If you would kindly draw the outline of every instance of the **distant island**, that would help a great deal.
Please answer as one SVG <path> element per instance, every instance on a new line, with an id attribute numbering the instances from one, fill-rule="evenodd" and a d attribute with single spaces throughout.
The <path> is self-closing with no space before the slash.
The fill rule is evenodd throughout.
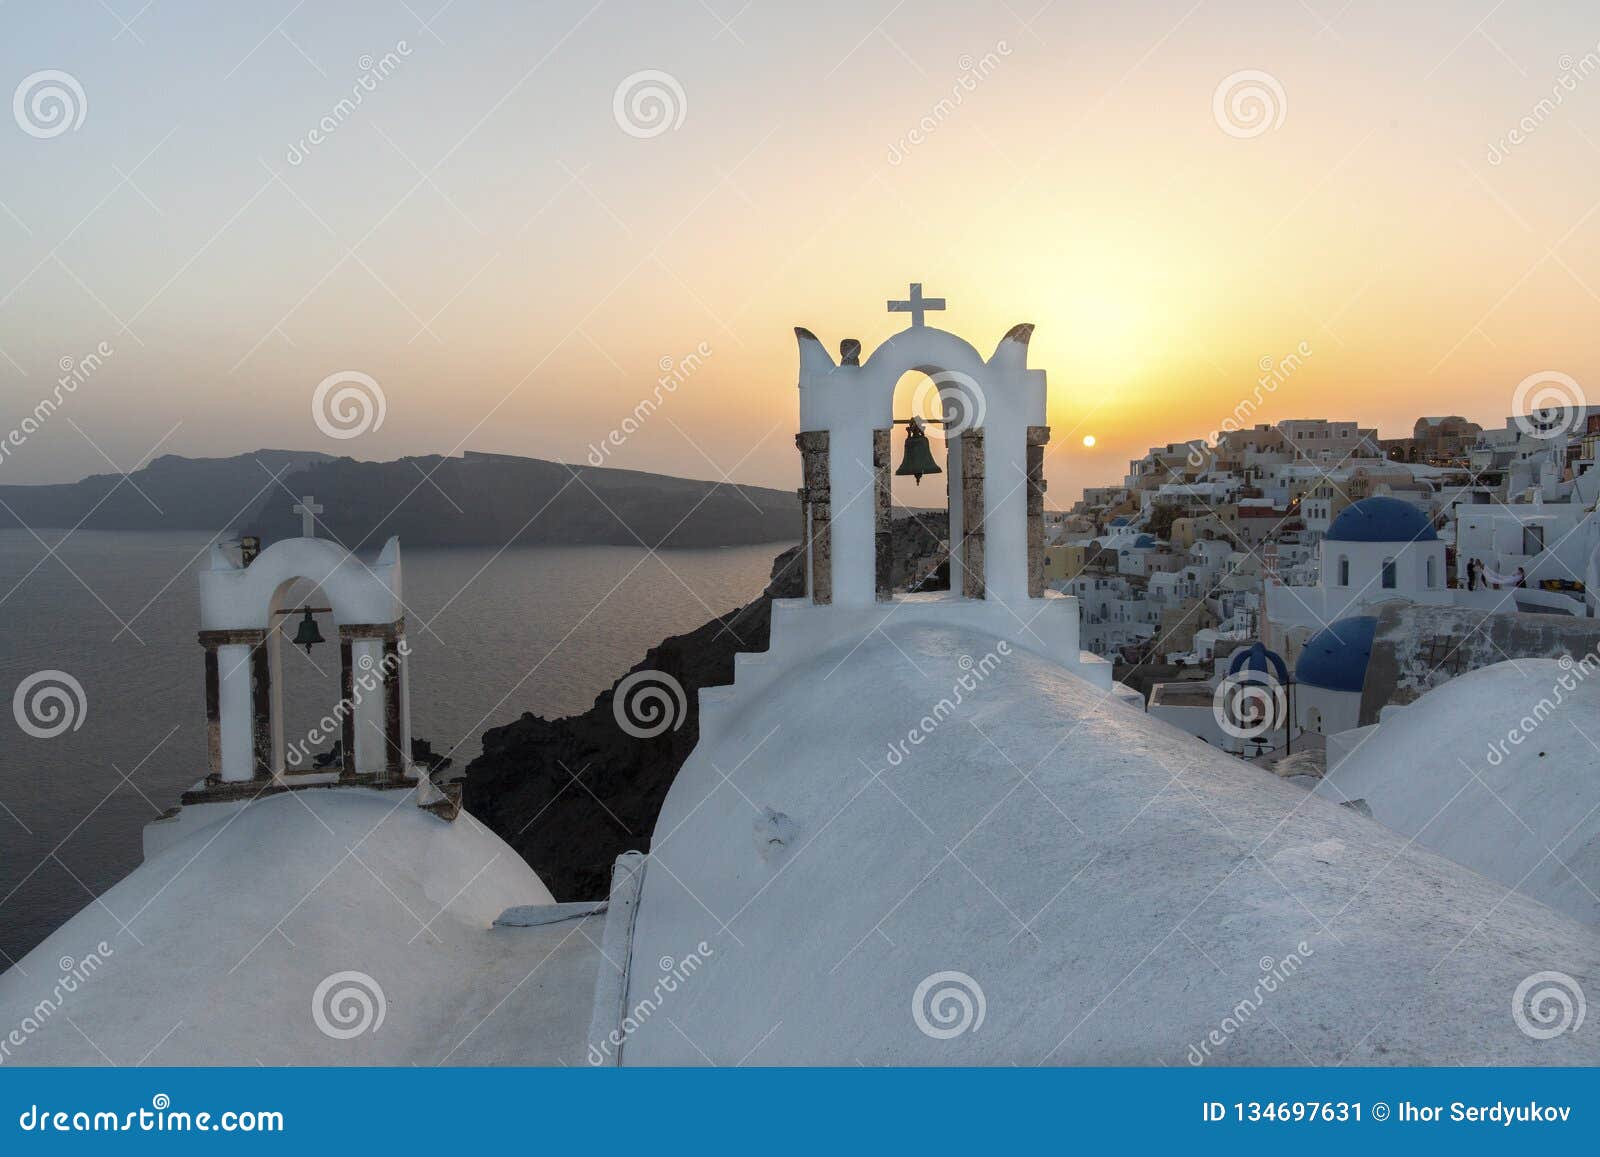
<path id="1" fill-rule="evenodd" d="M 299 534 L 300 518 L 293 512 L 294 496 L 313 494 L 320 505 L 319 532 L 355 548 L 399 535 L 406 546 L 617 545 L 659 547 L 711 547 L 797 540 L 801 528 L 795 492 L 470 451 L 459 457 L 423 456 L 376 463 L 306 451 L 265 449 L 226 458 L 159 457 L 130 475 L 101 474 L 68 485 L 0 485 L 0 526 L 113 530 L 197 530 L 257 534 L 267 541 Z"/>

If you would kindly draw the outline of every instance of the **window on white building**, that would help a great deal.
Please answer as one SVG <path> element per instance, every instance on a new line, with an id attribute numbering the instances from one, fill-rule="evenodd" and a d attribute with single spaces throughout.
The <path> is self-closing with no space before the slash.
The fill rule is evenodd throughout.
<path id="1" fill-rule="evenodd" d="M 1384 589 L 1395 589 L 1397 584 L 1396 564 L 1394 558 L 1385 558 L 1382 564 L 1382 577 L 1381 584 Z"/>

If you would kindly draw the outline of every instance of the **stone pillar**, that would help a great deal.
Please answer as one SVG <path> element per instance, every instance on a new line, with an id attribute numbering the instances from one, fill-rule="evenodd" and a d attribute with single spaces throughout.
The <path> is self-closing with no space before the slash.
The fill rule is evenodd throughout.
<path id="1" fill-rule="evenodd" d="M 404 619 L 384 624 L 340 624 L 340 634 L 343 689 L 343 742 L 345 746 L 344 780 L 368 776 L 380 783 L 402 783 L 409 756 L 409 725 L 400 641 L 404 633 Z"/>
<path id="2" fill-rule="evenodd" d="M 802 454 L 803 475 L 809 518 L 808 536 L 810 547 L 810 590 L 813 603 L 820 605 L 832 604 L 832 544 L 831 521 L 830 438 L 829 431 L 808 431 L 796 435 L 796 443 Z"/>
<path id="3" fill-rule="evenodd" d="M 382 661 L 384 700 L 384 740 L 385 744 L 384 779 L 391 782 L 402 781 L 407 753 L 402 732 L 401 669 L 396 636 L 392 632 L 383 640 Z"/>
<path id="4" fill-rule="evenodd" d="M 1044 497 L 1047 485 L 1044 476 L 1044 457 L 1050 434 L 1049 426 L 1029 426 L 1027 432 L 1026 459 L 1027 511 L 1027 576 L 1028 594 L 1030 598 L 1042 598 L 1045 588 L 1044 561 Z"/>
<path id="5" fill-rule="evenodd" d="M 966 598 L 985 598 L 985 553 L 984 549 L 985 501 L 985 453 L 983 428 L 971 428 L 960 434 L 962 450 L 962 540 L 960 546 L 962 557 L 962 593 Z"/>
<path id="6" fill-rule="evenodd" d="M 257 655 L 265 655 L 266 630 L 255 628 L 204 630 L 197 635 L 205 651 L 208 778 L 211 782 L 245 783 L 256 777 L 257 751 Z M 270 718 L 266 730 L 270 760 Z"/>
<path id="7" fill-rule="evenodd" d="M 355 745 L 356 727 L 355 695 L 353 661 L 353 641 L 341 626 L 340 636 L 341 692 L 340 712 L 342 728 L 341 739 L 341 781 L 353 781 L 356 773 Z"/>
<path id="8" fill-rule="evenodd" d="M 890 465 L 891 453 L 891 429 L 874 429 L 873 434 L 874 500 L 875 506 L 874 529 L 875 598 L 881 602 L 891 601 L 893 593 L 892 499 Z"/>
<path id="9" fill-rule="evenodd" d="M 811 592 L 811 577 L 810 572 L 811 548 L 809 498 L 807 489 L 802 485 L 796 492 L 801 514 L 801 532 L 800 552 L 802 579 L 802 596 L 809 596 Z"/>
<path id="10" fill-rule="evenodd" d="M 250 656 L 250 681 L 251 685 L 253 777 L 258 780 L 270 779 L 273 773 L 273 731 L 271 663 L 266 641 L 264 639 L 252 646 Z"/>
<path id="11" fill-rule="evenodd" d="M 207 727 L 207 778 L 220 779 L 222 770 L 220 681 L 217 644 L 206 641 L 202 635 L 204 651 L 205 703 Z"/>

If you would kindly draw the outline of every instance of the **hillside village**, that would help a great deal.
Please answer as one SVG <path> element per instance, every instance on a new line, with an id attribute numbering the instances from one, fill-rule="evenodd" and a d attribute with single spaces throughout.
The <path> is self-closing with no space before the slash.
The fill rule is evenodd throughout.
<path id="1" fill-rule="evenodd" d="M 1224 431 L 1214 437 L 1159 446 L 1132 462 L 1121 485 L 1088 488 L 1072 510 L 1049 515 L 1045 569 L 1051 587 L 1080 599 L 1083 647 L 1116 663 L 1118 676 L 1146 694 L 1150 711 L 1227 750 L 1268 759 L 1292 754 L 1296 739 L 1313 772 L 1328 735 L 1366 723 L 1359 706 L 1379 611 L 1417 605 L 1456 609 L 1478 626 L 1487 615 L 1589 617 L 1595 605 L 1591 558 L 1600 539 L 1600 475 L 1593 471 L 1600 438 L 1600 406 L 1507 417 L 1503 429 L 1486 429 L 1460 416 L 1421 417 L 1408 438 L 1385 439 L 1353 420 L 1302 419 Z M 1297 685 L 1292 720 L 1272 720 L 1265 733 L 1242 737 L 1213 711 L 1213 695 L 1228 678 L 1230 657 L 1258 642 L 1281 661 L 1284 683 Z M 1469 653 L 1464 628 L 1430 641 L 1436 661 L 1423 690 L 1460 671 Z M 1543 643 L 1520 652 L 1514 643 L 1485 660 L 1557 654 Z M 1367 715 L 1408 698 L 1405 688 L 1392 687 Z"/>

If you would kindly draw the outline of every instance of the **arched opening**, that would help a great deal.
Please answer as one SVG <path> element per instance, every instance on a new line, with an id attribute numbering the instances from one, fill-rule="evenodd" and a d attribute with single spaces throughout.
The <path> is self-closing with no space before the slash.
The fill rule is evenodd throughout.
<path id="1" fill-rule="evenodd" d="M 1338 557 L 1337 570 L 1337 585 L 1341 587 L 1348 587 L 1350 584 L 1350 562 L 1348 556 L 1342 555 Z"/>
<path id="2" fill-rule="evenodd" d="M 953 490 L 960 467 L 952 468 L 952 443 L 945 433 L 946 403 L 951 387 L 923 370 L 911 370 L 901 376 L 894 389 L 892 414 L 896 420 L 915 418 L 924 437 L 919 440 L 907 425 L 897 423 L 890 432 L 889 464 L 891 472 L 891 588 L 894 594 L 945 591 L 952 589 L 951 546 L 962 525 L 959 510 L 952 515 L 952 505 L 960 500 Z M 898 471 L 931 462 L 940 473 L 925 473 L 920 479 Z M 951 405 L 952 419 L 959 421 L 959 406 Z"/>
<path id="3" fill-rule="evenodd" d="M 342 727 L 337 710 L 343 695 L 339 640 L 327 594 L 310 578 L 299 577 L 286 580 L 274 590 L 270 604 L 272 614 L 266 642 L 271 678 L 272 770 L 276 773 L 338 772 L 343 770 Z M 312 618 L 323 640 L 307 649 L 294 643 L 304 619 L 304 608 L 313 609 Z"/>
<path id="4" fill-rule="evenodd" d="M 1383 559 L 1381 574 L 1381 585 L 1383 589 L 1395 589 L 1397 585 L 1397 575 L 1396 560 L 1391 557 Z"/>
<path id="5" fill-rule="evenodd" d="M 1425 583 L 1427 588 L 1432 589 L 1436 587 L 1438 582 L 1436 559 L 1431 556 L 1426 559 L 1425 566 Z"/>

